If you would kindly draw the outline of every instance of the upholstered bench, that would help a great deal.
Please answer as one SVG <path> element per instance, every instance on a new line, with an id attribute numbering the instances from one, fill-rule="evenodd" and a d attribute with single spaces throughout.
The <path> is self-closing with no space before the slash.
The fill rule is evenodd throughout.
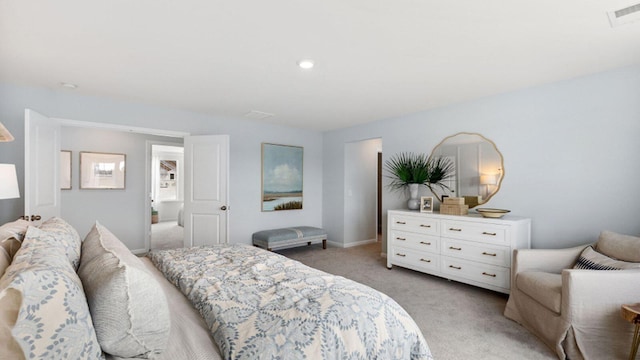
<path id="1" fill-rule="evenodd" d="M 276 249 L 288 248 L 305 244 L 309 245 L 322 242 L 323 246 L 323 249 L 326 249 L 327 234 L 323 229 L 309 226 L 297 226 L 299 227 L 294 227 L 274 229 L 255 232 L 252 236 L 253 246 L 260 247 L 272 251 Z"/>

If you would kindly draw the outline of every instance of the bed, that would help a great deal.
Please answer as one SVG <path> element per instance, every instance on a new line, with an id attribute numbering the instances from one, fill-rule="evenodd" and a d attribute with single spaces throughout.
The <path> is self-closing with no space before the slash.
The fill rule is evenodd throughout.
<path id="1" fill-rule="evenodd" d="M 72 226 L 58 218 L 51 218 L 37 228 L 25 222 L 6 224 L 0 227 L 0 255 L 9 261 L 0 262 L 0 325 L 0 358 L 103 359 L 126 359 L 141 358 L 175 360 L 186 359 L 301 359 L 432 359 L 429 348 L 416 324 L 406 312 L 388 296 L 361 284 L 308 267 L 294 260 L 247 245 L 229 245 L 153 251 L 147 257 L 137 258 L 105 227 L 97 223 L 82 241 Z M 16 251 L 16 243 L 23 245 Z"/>

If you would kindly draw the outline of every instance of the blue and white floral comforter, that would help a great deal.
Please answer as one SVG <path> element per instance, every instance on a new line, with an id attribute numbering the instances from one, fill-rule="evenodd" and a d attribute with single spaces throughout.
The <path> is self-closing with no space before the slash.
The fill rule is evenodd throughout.
<path id="1" fill-rule="evenodd" d="M 247 245 L 224 245 L 211 247 L 200 247 L 153 251 L 148 255 L 158 269 L 185 294 L 204 318 L 223 356 L 227 359 L 432 359 L 429 348 L 415 322 L 395 301 L 384 294 L 356 282 L 311 268 L 291 259 Z"/>

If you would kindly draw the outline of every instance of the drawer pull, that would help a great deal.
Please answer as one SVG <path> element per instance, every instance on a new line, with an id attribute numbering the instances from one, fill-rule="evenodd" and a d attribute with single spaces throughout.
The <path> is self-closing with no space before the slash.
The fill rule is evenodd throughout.
<path id="1" fill-rule="evenodd" d="M 419 260 L 423 262 L 429 263 L 432 261 L 428 259 L 424 259 L 422 258 Z"/>
<path id="2" fill-rule="evenodd" d="M 484 235 L 496 236 L 497 235 L 496 233 L 486 232 L 481 233 Z"/>
<path id="3" fill-rule="evenodd" d="M 396 221 L 396 224 L 403 224 L 403 225 L 407 223 L 403 221 Z"/>
<path id="4" fill-rule="evenodd" d="M 451 246 L 448 248 L 452 250 L 456 250 L 459 251 L 463 249 L 461 248 L 459 248 Z"/>
<path id="5" fill-rule="evenodd" d="M 494 256 L 494 257 L 498 255 L 495 253 L 490 253 L 484 252 L 481 254 L 489 256 Z"/>
<path id="6" fill-rule="evenodd" d="M 455 228 L 449 228 L 450 232 L 451 231 L 461 232 L 462 230 L 463 229 Z"/>
<path id="7" fill-rule="evenodd" d="M 496 274 L 492 274 L 485 272 L 481 273 L 486 276 L 495 277 L 496 277 Z"/>
<path id="8" fill-rule="evenodd" d="M 420 227 L 427 228 L 431 228 L 431 225 L 429 225 L 421 224 Z"/>
<path id="9" fill-rule="evenodd" d="M 407 238 L 397 237 L 396 236 L 396 240 L 398 240 L 405 241 L 406 239 Z"/>
<path id="10" fill-rule="evenodd" d="M 429 242 L 421 241 L 420 244 L 429 245 L 431 245 L 431 242 Z"/>
<path id="11" fill-rule="evenodd" d="M 457 267 L 452 265 L 449 265 L 449 268 L 458 269 L 456 270 L 461 270 L 461 267 Z"/>
<path id="12" fill-rule="evenodd" d="M 402 257 L 406 257 L 406 254 L 396 253 L 396 255 Z"/>

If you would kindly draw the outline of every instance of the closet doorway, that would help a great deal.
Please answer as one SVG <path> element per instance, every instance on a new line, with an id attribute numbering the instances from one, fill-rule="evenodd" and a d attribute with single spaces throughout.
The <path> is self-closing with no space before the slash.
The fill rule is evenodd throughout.
<path id="1" fill-rule="evenodd" d="M 165 249 L 182 247 L 184 242 L 184 157 L 184 147 L 159 143 L 151 143 L 151 150 L 150 182 L 151 218 L 150 249 Z"/>
<path id="2" fill-rule="evenodd" d="M 344 212 L 344 246 L 347 247 L 379 242 L 378 232 L 379 216 L 378 204 L 381 200 L 378 189 L 380 180 L 379 160 L 379 155 L 382 151 L 382 138 L 376 138 L 345 143 L 344 178 L 345 189 Z"/>

